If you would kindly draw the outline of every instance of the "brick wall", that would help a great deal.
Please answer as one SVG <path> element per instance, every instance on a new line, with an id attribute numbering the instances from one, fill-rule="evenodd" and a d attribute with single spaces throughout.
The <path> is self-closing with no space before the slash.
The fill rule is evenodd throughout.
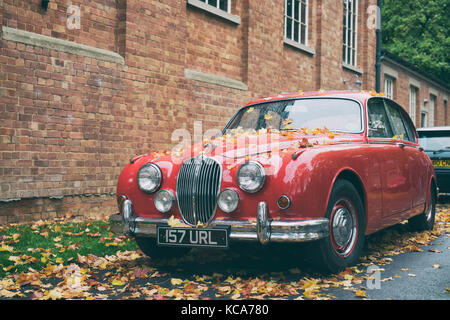
<path id="1" fill-rule="evenodd" d="M 412 86 L 417 89 L 416 99 L 415 118 L 411 120 L 415 122 L 416 127 L 421 127 L 421 112 L 425 111 L 430 117 L 431 113 L 431 96 L 435 96 L 434 117 L 433 126 L 443 126 L 450 125 L 450 114 L 445 112 L 445 106 L 446 102 L 450 96 L 450 90 L 439 83 L 418 73 L 407 66 L 402 65 L 400 62 L 389 60 L 382 63 L 382 84 L 381 88 L 385 91 L 384 84 L 384 79 L 387 76 L 394 80 L 393 93 L 393 99 L 396 101 L 411 115 L 410 108 L 410 91 Z M 423 126 L 431 126 L 429 122 Z"/>
<path id="2" fill-rule="evenodd" d="M 363 89 L 374 89 L 375 32 L 365 25 L 367 5 L 376 4 L 375 0 L 359 1 L 358 72 L 342 68 L 342 1 L 310 1 L 309 46 L 316 52 L 312 54 L 283 43 L 284 1 L 262 0 L 258 1 L 240 0 L 232 1 L 232 14 L 240 17 L 239 25 L 177 0 L 152 1 L 124 0 L 51 0 L 47 13 L 40 9 L 40 0 L 0 0 L 0 20 L 2 26 L 27 31 L 98 48 L 124 57 L 124 64 L 81 54 L 0 38 L 0 224 L 71 215 L 107 215 L 115 210 L 114 192 L 118 175 L 131 156 L 154 150 L 170 148 L 172 130 L 179 128 L 193 129 L 194 121 L 202 121 L 203 130 L 222 127 L 237 108 L 254 98 L 275 93 L 323 88 L 328 89 L 344 89 L 358 77 L 363 81 Z M 238 81 L 249 89 L 245 90 L 190 79 L 185 76 L 185 68 Z M 66 23 L 70 4 L 81 8 L 80 29 L 68 30 Z"/>

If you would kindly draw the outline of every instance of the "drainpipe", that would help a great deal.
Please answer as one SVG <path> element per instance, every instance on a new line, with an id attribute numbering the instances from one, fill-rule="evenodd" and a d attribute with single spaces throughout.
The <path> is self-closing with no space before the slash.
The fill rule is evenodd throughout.
<path id="1" fill-rule="evenodd" d="M 376 75 L 376 92 L 380 93 L 381 89 L 381 62 L 382 58 L 381 54 L 382 32 L 381 21 L 382 13 L 381 15 L 382 5 L 382 0 L 377 0 L 378 11 L 377 18 L 376 40 L 376 63 L 375 67 Z"/>

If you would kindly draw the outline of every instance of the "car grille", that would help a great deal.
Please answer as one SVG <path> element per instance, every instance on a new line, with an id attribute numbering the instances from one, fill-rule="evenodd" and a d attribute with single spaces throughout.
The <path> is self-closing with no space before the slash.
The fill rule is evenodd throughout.
<path id="1" fill-rule="evenodd" d="M 200 222 L 205 225 L 213 218 L 215 211 L 217 202 L 217 198 L 220 188 L 222 171 L 221 166 L 217 161 L 211 158 L 203 157 L 189 159 L 182 164 L 178 174 L 176 188 L 177 200 L 180 212 L 182 217 L 186 223 L 195 226 Z"/>

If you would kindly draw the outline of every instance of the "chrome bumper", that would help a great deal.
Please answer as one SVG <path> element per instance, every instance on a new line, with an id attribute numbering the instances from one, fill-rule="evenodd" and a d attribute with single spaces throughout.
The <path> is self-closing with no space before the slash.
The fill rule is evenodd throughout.
<path id="1" fill-rule="evenodd" d="M 301 242 L 317 240 L 328 236 L 328 228 L 329 220 L 325 218 L 321 219 L 299 220 L 271 220 L 269 214 L 267 204 L 261 201 L 258 205 L 257 218 L 253 220 L 213 220 L 208 227 L 222 226 L 229 227 L 230 232 L 229 235 L 231 241 L 257 241 L 262 244 L 266 244 L 270 242 Z M 157 225 L 167 225 L 169 218 L 150 218 L 133 216 L 132 202 L 128 200 L 124 202 L 123 215 L 115 214 L 110 217 L 110 228 L 113 233 L 152 237 L 156 237 Z"/>

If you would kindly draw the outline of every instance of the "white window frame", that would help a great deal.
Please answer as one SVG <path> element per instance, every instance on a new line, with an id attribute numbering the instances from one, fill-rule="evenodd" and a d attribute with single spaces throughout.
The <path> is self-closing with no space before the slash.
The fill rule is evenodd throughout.
<path id="1" fill-rule="evenodd" d="M 309 0 L 292 0 L 292 8 L 290 13 L 287 12 L 288 6 L 287 7 L 288 0 L 285 0 L 284 21 L 285 26 L 284 31 L 285 38 L 290 40 L 304 45 L 304 46 L 308 46 L 308 34 L 309 30 L 308 26 L 309 22 Z M 298 24 L 298 41 L 294 39 L 294 29 L 295 24 Z M 298 20 L 295 19 L 295 2 L 299 2 L 298 11 Z M 291 34 L 289 35 L 287 34 L 288 28 L 288 19 L 291 19 Z M 305 14 L 304 21 L 302 21 L 302 4 L 306 5 L 305 6 Z M 305 26 L 304 43 L 302 41 L 302 26 Z"/>
<path id="2" fill-rule="evenodd" d="M 343 60 L 344 64 L 354 67 L 358 66 L 357 65 L 357 56 L 358 50 L 357 46 L 358 38 L 358 0 L 343 0 L 344 8 L 344 15 L 343 38 Z M 348 49 L 350 49 L 351 54 L 348 57 Z M 348 33 L 349 29 L 351 36 L 349 40 Z M 353 32 L 355 36 L 353 41 Z"/>
<path id="3" fill-rule="evenodd" d="M 395 79 L 387 75 L 385 75 L 384 82 L 384 92 L 387 98 L 393 99 L 394 93 L 394 87 Z"/>
<path id="4" fill-rule="evenodd" d="M 414 86 L 410 86 L 410 95 L 409 112 L 410 116 L 413 121 L 414 125 L 416 122 L 416 116 L 417 98 L 418 88 Z"/>
<path id="5" fill-rule="evenodd" d="M 212 6 L 220 10 L 224 11 L 228 13 L 231 13 L 231 0 L 224 0 L 227 1 L 227 9 L 225 10 L 221 9 L 220 6 L 220 0 L 216 0 L 216 5 L 210 4 L 210 1 L 212 0 L 200 0 L 200 1 Z"/>
<path id="6" fill-rule="evenodd" d="M 429 112 L 428 126 L 434 126 L 434 118 L 436 103 L 437 98 L 435 95 L 431 94 L 430 95 L 430 103 Z"/>

